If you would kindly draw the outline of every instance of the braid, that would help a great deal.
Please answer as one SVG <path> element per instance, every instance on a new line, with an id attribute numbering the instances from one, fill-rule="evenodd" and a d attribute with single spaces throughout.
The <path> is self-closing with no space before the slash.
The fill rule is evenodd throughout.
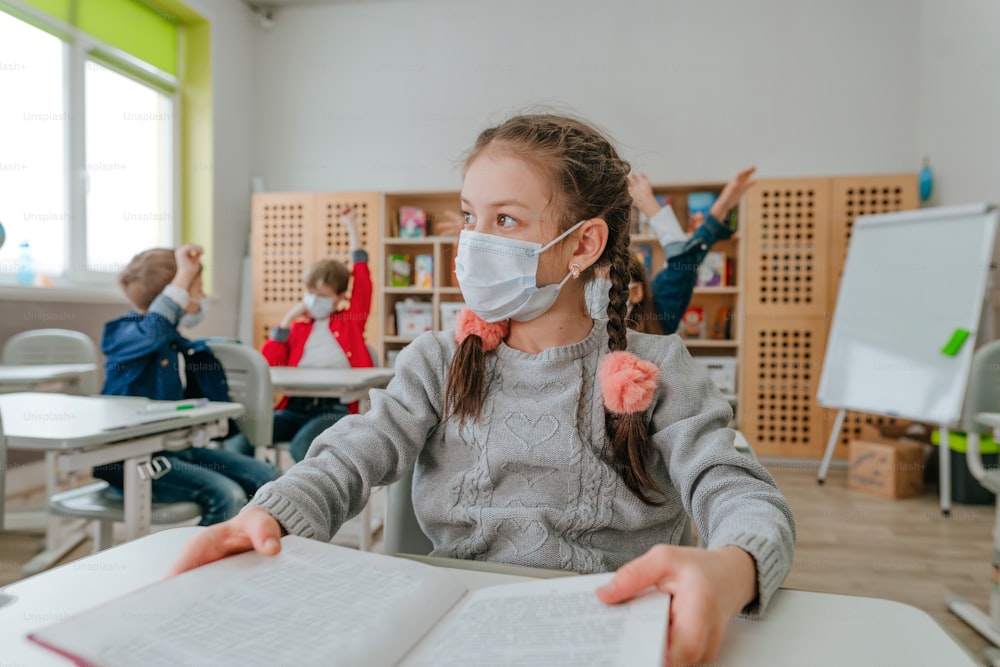
<path id="1" fill-rule="evenodd" d="M 645 504 L 657 506 L 663 503 L 650 497 L 649 492 L 659 492 L 659 488 L 648 472 L 649 428 L 641 412 L 617 414 L 605 410 L 605 425 L 608 436 L 602 453 L 604 458 L 616 468 L 626 484 Z M 613 287 L 610 293 L 607 328 L 609 340 L 609 350 L 613 352 L 627 350 L 627 334 L 625 313 L 627 307 L 630 255 L 627 236 L 619 235 L 613 238 L 617 241 L 614 248 L 610 248 L 612 255 L 609 274 Z"/>

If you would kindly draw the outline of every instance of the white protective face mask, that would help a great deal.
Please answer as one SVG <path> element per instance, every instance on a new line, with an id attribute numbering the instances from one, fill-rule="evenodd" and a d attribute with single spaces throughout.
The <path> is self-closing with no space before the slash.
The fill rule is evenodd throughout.
<path id="1" fill-rule="evenodd" d="M 310 293 L 307 293 L 303 298 L 303 302 L 314 319 L 321 319 L 329 316 L 334 310 L 334 299 L 330 297 L 325 297 Z"/>
<path id="2" fill-rule="evenodd" d="M 602 277 L 598 277 L 588 283 L 585 288 L 585 293 L 586 301 L 590 314 L 593 319 L 608 319 L 607 311 L 610 301 L 609 293 L 612 287 L 612 281 L 608 278 Z"/>
<path id="3" fill-rule="evenodd" d="M 561 282 L 537 287 L 538 257 L 587 221 L 580 221 L 547 244 L 513 239 L 496 235 L 464 230 L 460 232 L 456 262 L 456 274 L 466 304 L 474 313 L 487 322 L 497 322 L 510 319 L 521 322 L 532 320 L 549 310 L 555 302 L 561 288 L 572 274 L 568 273 Z"/>
<path id="4" fill-rule="evenodd" d="M 199 310 L 193 313 L 185 312 L 180 318 L 178 322 L 179 326 L 187 328 L 193 328 L 202 322 L 208 309 L 208 298 L 199 299 Z"/>

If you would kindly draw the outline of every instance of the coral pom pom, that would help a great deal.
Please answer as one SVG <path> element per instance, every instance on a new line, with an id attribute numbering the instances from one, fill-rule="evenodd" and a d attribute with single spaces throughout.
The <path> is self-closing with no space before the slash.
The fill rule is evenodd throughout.
<path id="1" fill-rule="evenodd" d="M 490 351 L 495 350 L 499 344 L 507 335 L 509 331 L 509 321 L 504 321 L 493 323 L 488 323 L 468 308 L 464 308 L 456 317 L 455 334 L 455 343 L 459 344 L 470 335 L 476 335 L 482 340 L 484 351 Z"/>
<path id="2" fill-rule="evenodd" d="M 624 414 L 644 411 L 651 405 L 658 378 L 659 370 L 655 364 L 641 359 L 632 353 L 621 351 L 606 354 L 599 364 L 598 374 L 604 403 L 609 411 L 616 414 Z"/>

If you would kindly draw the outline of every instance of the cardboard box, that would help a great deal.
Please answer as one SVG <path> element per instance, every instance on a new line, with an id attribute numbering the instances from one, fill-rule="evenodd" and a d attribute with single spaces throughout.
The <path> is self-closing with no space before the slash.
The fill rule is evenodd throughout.
<path id="1" fill-rule="evenodd" d="M 848 488 L 865 491 L 878 496 L 895 499 L 920 495 L 923 491 L 923 482 L 925 462 L 923 445 L 918 443 L 886 440 L 850 440 L 849 448 Z"/>
<path id="2" fill-rule="evenodd" d="M 431 302 L 407 299 L 395 304 L 397 331 L 398 336 L 406 338 L 414 338 L 423 332 L 433 330 L 433 307 Z"/>

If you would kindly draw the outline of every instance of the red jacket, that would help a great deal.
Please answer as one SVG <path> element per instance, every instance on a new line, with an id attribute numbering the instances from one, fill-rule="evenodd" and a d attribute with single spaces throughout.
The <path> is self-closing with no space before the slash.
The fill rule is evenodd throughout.
<path id="1" fill-rule="evenodd" d="M 372 286 L 366 253 L 361 261 L 353 261 L 352 272 L 353 282 L 349 308 L 331 314 L 329 321 L 329 329 L 343 350 L 352 367 L 371 368 L 374 364 L 365 342 L 364 331 L 371 307 Z M 269 337 L 262 346 L 262 353 L 271 366 L 297 366 L 304 352 L 305 344 L 309 337 L 314 323 L 313 320 L 303 320 L 292 323 L 287 341 L 282 342 Z M 352 403 L 349 408 L 352 413 L 357 412 L 357 403 Z M 284 408 L 288 398 L 279 403 L 278 409 Z"/>

